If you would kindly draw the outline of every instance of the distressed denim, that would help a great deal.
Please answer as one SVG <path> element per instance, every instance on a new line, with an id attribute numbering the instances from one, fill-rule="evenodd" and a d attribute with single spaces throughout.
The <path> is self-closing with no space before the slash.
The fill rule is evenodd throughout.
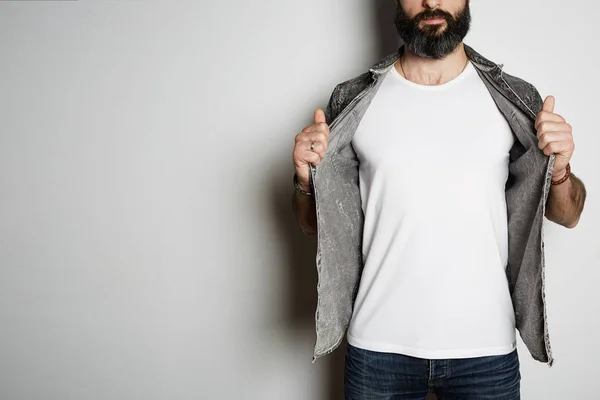
<path id="1" fill-rule="evenodd" d="M 517 350 L 505 355 L 457 359 L 429 360 L 397 354 L 371 351 L 358 348 L 348 345 L 345 361 L 344 392 L 346 400 L 424 400 L 429 393 L 435 393 L 438 400 L 519 400 L 521 375 L 519 369 L 520 364 Z"/>
<path id="2" fill-rule="evenodd" d="M 362 241 L 364 218 L 361 205 L 358 176 L 358 158 L 351 144 L 352 138 L 364 114 L 382 82 L 384 76 L 403 52 L 403 46 L 398 51 L 380 61 L 364 74 L 335 86 L 326 109 L 326 119 L 330 129 L 329 146 L 319 165 L 310 167 L 311 186 L 313 190 L 317 217 L 317 246 L 316 265 L 318 273 L 316 321 L 316 342 L 312 361 L 335 350 L 342 341 L 350 321 L 363 267 Z M 553 361 L 548 333 L 545 302 L 544 249 L 543 231 L 545 206 L 548 196 L 554 164 L 554 155 L 546 156 L 537 146 L 538 142 L 534 122 L 544 103 L 534 85 L 503 72 L 503 66 L 493 63 L 465 45 L 467 55 L 485 84 L 498 107 L 511 127 L 515 141 L 510 151 L 509 178 L 506 185 L 506 195 L 508 218 L 508 262 L 506 268 L 507 278 L 515 315 L 516 327 L 533 358 L 551 366 Z M 443 206 L 444 193 L 440 193 L 440 206 Z"/>

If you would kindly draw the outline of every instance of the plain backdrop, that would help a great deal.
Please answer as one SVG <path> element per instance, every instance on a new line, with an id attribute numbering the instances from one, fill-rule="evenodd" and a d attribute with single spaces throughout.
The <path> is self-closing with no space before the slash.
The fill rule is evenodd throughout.
<path id="1" fill-rule="evenodd" d="M 123 0 L 119 1 L 1 1 L 0 11 L 0 400 L 73 400 L 198 399 L 325 400 L 342 398 L 343 348 L 311 364 L 316 298 L 315 239 L 303 237 L 293 217 L 291 207 L 294 136 L 311 121 L 315 107 L 324 107 L 335 84 L 359 74 L 398 45 L 393 22 L 394 0 L 243 0 L 164 1 Z M 556 110 L 573 124 L 576 149 L 571 165 L 588 187 L 588 202 L 579 226 L 571 230 L 546 222 L 548 315 L 556 364 L 551 368 L 533 361 L 520 342 L 523 399 L 579 399 L 593 396 L 600 373 L 599 271 L 598 141 L 598 1 L 586 0 L 572 3 L 556 0 L 472 0 L 473 26 L 466 42 L 509 72 L 532 82 L 543 95 L 556 95 Z"/>

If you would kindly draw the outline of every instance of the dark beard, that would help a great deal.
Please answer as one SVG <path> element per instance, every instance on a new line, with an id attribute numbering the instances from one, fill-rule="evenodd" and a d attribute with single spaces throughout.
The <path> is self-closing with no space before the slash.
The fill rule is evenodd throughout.
<path id="1" fill-rule="evenodd" d="M 467 34 L 470 28 L 471 18 L 469 5 L 467 1 L 464 9 L 454 17 L 449 13 L 441 10 L 430 10 L 424 11 L 411 18 L 405 12 L 401 4 L 398 4 L 395 21 L 395 25 L 398 33 L 405 43 L 408 48 L 417 55 L 425 58 L 438 59 L 443 59 L 454 51 L 462 41 Z M 444 26 L 436 25 L 425 25 L 422 29 L 418 27 L 422 21 L 429 18 L 442 18 L 446 20 L 445 30 L 439 31 Z"/>

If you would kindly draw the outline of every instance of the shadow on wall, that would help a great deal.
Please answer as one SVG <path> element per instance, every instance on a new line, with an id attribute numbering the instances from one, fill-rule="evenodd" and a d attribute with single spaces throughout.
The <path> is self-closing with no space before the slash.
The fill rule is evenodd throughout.
<path id="1" fill-rule="evenodd" d="M 396 29 L 394 25 L 394 21 L 396 6 L 396 0 L 373 0 L 373 19 L 373 31 L 378 40 L 377 45 L 378 50 L 377 54 L 377 60 L 371 60 L 370 64 L 375 63 L 379 59 L 392 53 L 398 49 L 401 43 L 401 39 L 398 37 Z"/>
<path id="2" fill-rule="evenodd" d="M 289 279 L 287 283 L 287 299 L 280 299 L 288 305 L 287 312 L 281 325 L 287 327 L 290 331 L 291 336 L 310 334 L 314 344 L 315 335 L 314 330 L 314 319 L 317 300 L 316 295 L 317 278 L 315 261 L 316 251 L 316 241 L 315 237 L 308 238 L 303 235 L 293 216 L 291 205 L 291 196 L 293 192 L 291 181 L 292 174 L 282 173 L 281 169 L 275 173 L 274 196 L 275 204 L 273 210 L 276 219 L 280 224 L 281 231 L 287 237 L 288 249 L 287 275 Z M 400 44 L 393 22 L 396 7 L 394 0 L 373 0 L 371 12 L 372 25 L 377 48 L 377 59 L 371 60 L 365 60 L 368 65 L 375 63 L 379 59 L 397 50 Z M 345 340 L 340 347 L 331 354 L 319 359 L 316 363 L 324 363 L 328 372 L 325 382 L 325 389 L 318 399 L 335 400 L 343 400 L 344 361 L 347 344 Z M 306 355 L 307 363 L 311 362 L 312 352 Z M 429 400 L 436 397 L 428 397 Z"/>

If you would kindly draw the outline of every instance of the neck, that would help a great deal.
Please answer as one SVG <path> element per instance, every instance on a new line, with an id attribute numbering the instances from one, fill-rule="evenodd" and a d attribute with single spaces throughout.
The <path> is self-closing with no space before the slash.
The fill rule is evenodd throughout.
<path id="1" fill-rule="evenodd" d="M 450 81 L 457 77 L 464 69 L 468 59 L 462 42 L 453 52 L 442 60 L 430 59 L 421 57 L 412 52 L 405 45 L 402 57 L 396 63 L 394 68 L 407 79 L 417 84 L 430 85 L 440 85 Z"/>

